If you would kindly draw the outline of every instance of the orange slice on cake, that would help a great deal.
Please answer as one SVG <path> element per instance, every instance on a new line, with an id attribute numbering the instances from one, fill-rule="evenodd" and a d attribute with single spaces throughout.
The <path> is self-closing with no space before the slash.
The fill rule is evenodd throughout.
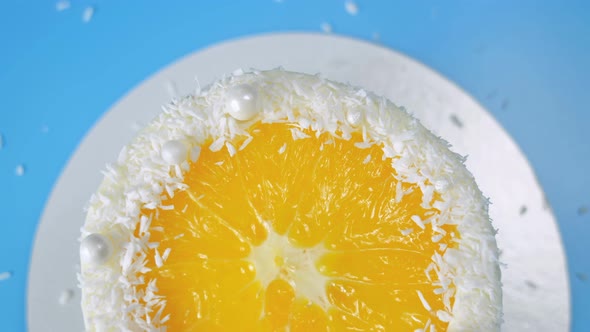
<path id="1" fill-rule="evenodd" d="M 487 214 L 488 203 L 463 164 L 463 159 L 403 110 L 383 98 L 354 87 L 303 74 L 276 70 L 260 72 L 238 73 L 214 83 L 207 91 L 174 101 L 121 152 L 117 163 L 107 169 L 102 185 L 91 199 L 82 233 L 80 282 L 85 325 L 91 331 L 499 331 L 501 316 L 501 288 L 495 232 Z"/>

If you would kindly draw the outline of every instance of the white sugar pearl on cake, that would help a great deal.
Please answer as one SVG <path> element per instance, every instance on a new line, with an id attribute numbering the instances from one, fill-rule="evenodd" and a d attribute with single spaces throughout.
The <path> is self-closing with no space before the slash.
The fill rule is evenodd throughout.
<path id="1" fill-rule="evenodd" d="M 227 112 L 233 117 L 238 120 L 244 121 L 252 119 L 259 111 L 258 98 L 258 94 L 255 88 L 251 85 L 243 84 L 245 85 L 240 85 L 230 88 L 227 93 Z"/>
<path id="2" fill-rule="evenodd" d="M 99 265 L 105 263 L 110 257 L 112 253 L 112 245 L 108 239 L 104 235 L 96 233 L 93 233 L 84 238 L 81 243 L 80 248 L 80 255 L 82 262 L 91 264 L 92 265 Z"/>

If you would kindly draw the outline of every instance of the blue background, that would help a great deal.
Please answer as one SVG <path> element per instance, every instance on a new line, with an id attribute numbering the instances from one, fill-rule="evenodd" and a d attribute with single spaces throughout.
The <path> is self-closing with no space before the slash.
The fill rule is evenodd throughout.
<path id="1" fill-rule="evenodd" d="M 334 33 L 370 40 L 379 33 L 379 42 L 419 60 L 456 82 L 484 105 L 513 136 L 533 165 L 557 217 L 567 254 L 573 306 L 573 331 L 590 331 L 590 219 L 585 206 L 590 207 L 590 90 L 590 1 L 453 1 L 447 0 L 381 1 L 357 0 L 360 14 L 351 17 L 344 9 L 344 1 L 284 0 L 283 4 L 268 0 L 237 2 L 233 1 L 73 0 L 71 8 L 57 13 L 54 1 L 3 1 L 0 11 L 0 131 L 5 141 L 0 153 L 0 271 L 11 271 L 14 277 L 0 282 L 0 319 L 2 331 L 26 331 L 25 298 L 28 267 L 35 232 L 42 209 L 58 176 L 84 135 L 115 101 L 145 78 L 184 55 L 223 40 L 249 35 L 281 31 L 320 31 L 321 22 L 331 23 Z M 95 6 L 96 11 L 91 23 L 82 23 L 82 11 L 89 5 Z M 15 175 L 15 167 L 21 163 L 25 164 L 26 174 L 20 178 Z"/>

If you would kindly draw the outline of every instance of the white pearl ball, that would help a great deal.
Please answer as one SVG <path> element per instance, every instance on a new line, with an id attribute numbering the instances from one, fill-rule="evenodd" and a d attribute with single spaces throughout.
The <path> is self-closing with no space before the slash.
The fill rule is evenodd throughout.
<path id="1" fill-rule="evenodd" d="M 104 236 L 100 234 L 96 233 L 92 233 L 82 240 L 80 247 L 80 256 L 82 261 L 94 265 L 99 265 L 105 263 L 110 257 L 112 253 L 112 246 L 109 240 Z"/>
<path id="2" fill-rule="evenodd" d="M 171 140 L 162 145 L 161 155 L 164 161 L 169 164 L 176 165 L 181 163 L 187 159 L 187 149 L 186 145 L 182 142 L 177 140 Z"/>
<path id="3" fill-rule="evenodd" d="M 244 121 L 249 120 L 256 116 L 259 111 L 258 99 L 258 95 L 256 90 L 253 86 L 244 84 L 230 88 L 230 89 L 227 93 L 227 112 L 233 117 L 238 120 Z"/>

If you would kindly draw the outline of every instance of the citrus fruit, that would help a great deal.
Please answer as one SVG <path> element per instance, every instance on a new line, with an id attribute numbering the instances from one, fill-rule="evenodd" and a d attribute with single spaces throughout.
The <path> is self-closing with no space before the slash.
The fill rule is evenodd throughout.
<path id="1" fill-rule="evenodd" d="M 174 101 L 122 151 L 116 164 L 107 169 L 103 183 L 91 200 L 82 233 L 80 282 L 86 327 L 90 330 L 243 331 L 497 331 L 501 320 L 501 289 L 495 233 L 487 213 L 487 202 L 459 157 L 406 112 L 380 96 L 315 76 L 275 70 L 263 72 L 237 73 L 213 84 L 207 91 Z"/>

